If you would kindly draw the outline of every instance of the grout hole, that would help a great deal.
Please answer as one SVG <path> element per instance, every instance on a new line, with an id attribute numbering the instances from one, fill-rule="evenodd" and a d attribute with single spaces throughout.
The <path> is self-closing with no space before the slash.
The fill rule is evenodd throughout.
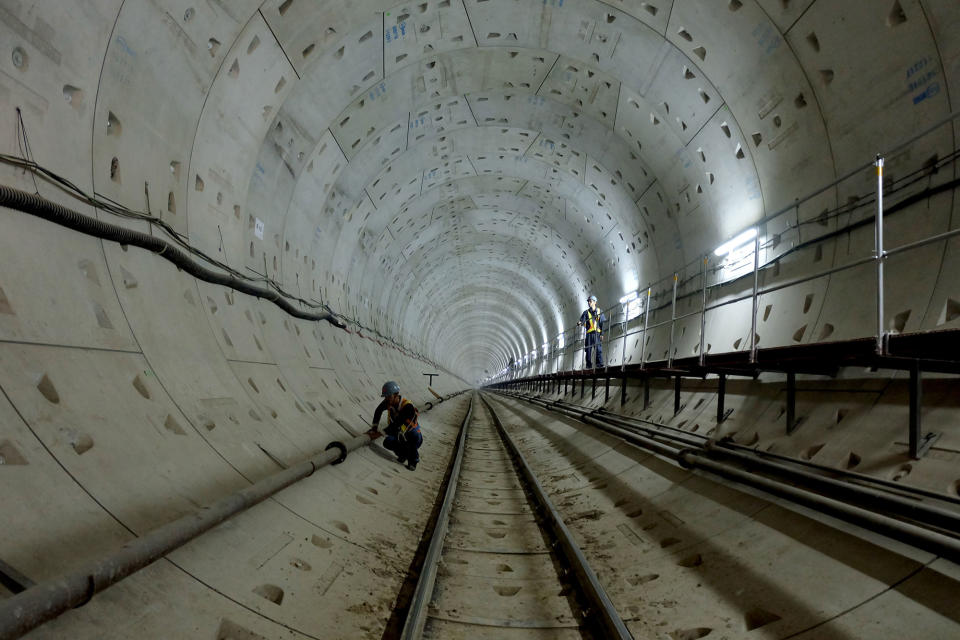
<path id="1" fill-rule="evenodd" d="M 72 433 L 70 439 L 70 445 L 78 455 L 82 455 L 91 449 L 94 445 L 93 439 L 89 436 L 85 434 L 80 434 Z"/>

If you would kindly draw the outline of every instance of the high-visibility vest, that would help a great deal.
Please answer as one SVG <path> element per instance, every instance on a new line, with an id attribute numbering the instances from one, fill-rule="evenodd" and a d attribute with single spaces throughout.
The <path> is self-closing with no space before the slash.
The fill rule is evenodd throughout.
<path id="1" fill-rule="evenodd" d="M 388 416 L 389 420 L 388 424 L 398 423 L 401 433 L 404 433 L 409 430 L 414 431 L 419 429 L 418 420 L 415 420 L 413 425 L 408 427 L 405 423 L 399 421 L 400 410 L 405 406 L 412 403 L 405 398 L 401 398 L 399 405 L 395 407 L 393 406 L 388 407 Z"/>
<path id="2" fill-rule="evenodd" d="M 600 328 L 599 321 L 600 312 L 597 310 L 596 315 L 589 309 L 586 310 L 587 318 L 586 332 L 589 333 L 596 332 L 600 332 Z"/>

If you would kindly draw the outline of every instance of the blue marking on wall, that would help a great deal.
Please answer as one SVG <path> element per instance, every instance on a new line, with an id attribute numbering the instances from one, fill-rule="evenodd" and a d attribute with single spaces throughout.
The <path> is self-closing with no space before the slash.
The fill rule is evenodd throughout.
<path id="1" fill-rule="evenodd" d="M 373 87 L 368 93 L 368 97 L 371 101 L 385 94 L 386 92 L 385 82 L 381 82 Z"/>
<path id="2" fill-rule="evenodd" d="M 386 43 L 390 43 L 405 38 L 407 29 L 406 22 L 402 22 L 398 25 L 395 25 L 388 29 L 384 33 L 384 38 Z"/>
<path id="3" fill-rule="evenodd" d="M 767 56 L 779 48 L 782 42 L 779 32 L 769 23 L 758 23 L 754 29 L 752 35 L 757 43 Z"/>
<path id="4" fill-rule="evenodd" d="M 117 36 L 116 41 L 118 45 L 122 48 L 124 52 L 133 57 L 136 57 L 136 53 L 127 43 L 125 39 L 121 36 Z"/>
<path id="5" fill-rule="evenodd" d="M 919 91 L 911 99 L 914 105 L 939 94 L 941 89 L 939 82 L 933 82 L 939 76 L 939 71 L 936 67 L 936 61 L 929 56 L 919 59 L 906 69 L 905 76 L 907 83 L 907 90 L 910 94 Z"/>
<path id="6" fill-rule="evenodd" d="M 939 82 L 936 82 L 931 84 L 921 93 L 913 97 L 913 104 L 915 105 L 929 98 L 931 98 L 939 94 L 941 89 Z"/>

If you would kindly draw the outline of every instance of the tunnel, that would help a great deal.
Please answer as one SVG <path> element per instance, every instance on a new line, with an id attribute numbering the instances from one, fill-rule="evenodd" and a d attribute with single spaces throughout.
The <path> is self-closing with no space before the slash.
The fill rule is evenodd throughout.
<path id="1" fill-rule="evenodd" d="M 960 174 L 956 95 L 960 88 L 960 2 L 943 0 L 426 0 L 400 4 L 369 0 L 0 0 L 0 638 L 407 639 L 408 616 L 422 604 L 425 638 L 612 638 L 594 623 L 609 609 L 630 638 L 675 640 L 753 638 L 823 640 L 960 638 Z M 423 443 L 417 468 L 404 468 L 371 428 L 387 380 L 418 408 Z M 120 569 L 114 562 L 178 526 L 196 530 Z M 579 322 L 592 295 L 604 316 L 591 362 Z M 517 512 L 503 515 L 497 491 L 511 491 Z M 417 604 L 425 575 L 436 575 L 432 595 Z"/>

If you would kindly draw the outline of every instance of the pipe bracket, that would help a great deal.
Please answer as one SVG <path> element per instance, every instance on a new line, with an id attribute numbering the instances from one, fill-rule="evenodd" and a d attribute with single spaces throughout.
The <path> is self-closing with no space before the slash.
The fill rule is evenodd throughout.
<path id="1" fill-rule="evenodd" d="M 345 445 L 341 442 L 337 441 L 333 441 L 325 447 L 325 451 L 334 448 L 340 449 L 340 454 L 339 458 L 330 464 L 335 465 L 342 463 L 346 459 L 347 455 L 347 450 Z"/>

